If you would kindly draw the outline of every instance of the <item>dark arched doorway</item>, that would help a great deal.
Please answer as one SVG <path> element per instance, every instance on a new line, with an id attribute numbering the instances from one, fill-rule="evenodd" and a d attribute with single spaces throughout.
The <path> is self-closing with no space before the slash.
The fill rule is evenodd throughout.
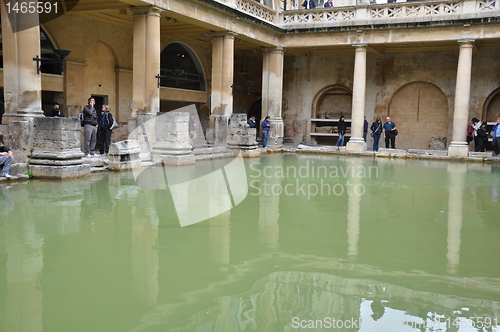
<path id="1" fill-rule="evenodd" d="M 175 88 L 200 91 L 206 91 L 205 79 L 201 65 L 195 54 L 190 48 L 178 43 L 172 43 L 165 47 L 161 53 L 160 75 L 167 77 L 161 80 L 161 86 Z"/>
<path id="2" fill-rule="evenodd" d="M 498 88 L 492 92 L 488 97 L 485 102 L 483 109 L 483 119 L 481 120 L 484 120 L 488 122 L 496 122 L 497 118 L 500 117 L 500 88 Z"/>

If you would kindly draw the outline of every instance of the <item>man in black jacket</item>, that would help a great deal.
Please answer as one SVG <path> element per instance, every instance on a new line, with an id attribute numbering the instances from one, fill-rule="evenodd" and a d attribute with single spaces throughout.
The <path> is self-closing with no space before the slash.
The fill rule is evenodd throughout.
<path id="1" fill-rule="evenodd" d="M 305 0 L 302 5 L 305 9 L 312 9 L 316 8 L 316 4 L 314 0 Z"/>
<path id="2" fill-rule="evenodd" d="M 88 99 L 88 105 L 85 106 L 83 110 L 84 120 L 84 153 L 87 158 L 94 157 L 99 157 L 94 152 L 96 144 L 97 128 L 97 114 L 94 106 L 96 101 L 92 97 Z"/>

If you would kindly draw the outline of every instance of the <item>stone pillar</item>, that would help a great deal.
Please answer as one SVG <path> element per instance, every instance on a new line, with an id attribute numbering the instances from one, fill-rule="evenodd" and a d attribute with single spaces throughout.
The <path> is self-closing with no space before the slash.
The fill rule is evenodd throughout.
<path id="1" fill-rule="evenodd" d="M 256 140 L 256 128 L 250 128 L 247 122 L 247 115 L 243 113 L 239 113 L 235 114 L 232 114 L 229 120 L 228 126 L 227 145 L 228 149 L 236 149 L 241 151 L 243 157 L 260 157 L 260 150 L 257 149 L 258 144 Z"/>
<path id="2" fill-rule="evenodd" d="M 211 102 L 211 113 L 209 127 L 209 131 L 207 134 L 207 140 L 211 143 L 217 146 L 221 146 L 226 144 L 227 130 L 227 122 L 233 111 L 233 99 L 232 90 L 234 70 L 234 32 L 226 32 L 217 35 L 213 38 L 212 71 Z"/>
<path id="3" fill-rule="evenodd" d="M 284 51 L 282 47 L 277 47 L 275 48 L 264 48 L 262 93 L 262 119 L 265 119 L 266 116 L 270 116 L 270 124 L 271 126 L 267 145 L 272 149 L 280 149 L 283 145 L 284 127 L 283 120 L 281 116 L 282 108 L 283 78 L 283 73 Z"/>
<path id="4" fill-rule="evenodd" d="M 355 64 L 354 68 L 353 91 L 351 133 L 351 137 L 346 146 L 346 151 L 365 151 L 367 146 L 363 138 L 363 132 L 366 94 L 366 72 L 367 50 L 367 44 L 362 43 L 352 45 L 356 48 L 355 53 Z"/>
<path id="5" fill-rule="evenodd" d="M 148 6 L 144 7 L 130 7 L 134 14 L 133 19 L 133 102 L 132 117 L 134 118 L 142 114 L 154 115 L 159 112 L 160 99 L 159 90 L 156 77 L 160 72 L 160 56 L 161 52 L 160 45 L 160 27 L 161 9 L 155 7 Z"/>
<path id="6" fill-rule="evenodd" d="M 2 1 L 2 9 L 1 13 L 2 21 L 2 40 L 4 87 L 5 111 L 3 118 L 3 124 L 8 124 L 10 120 L 16 119 L 21 120 L 38 116 L 43 116 L 41 104 L 41 74 L 37 74 L 37 64 L 33 60 L 37 55 L 41 58 L 40 41 L 40 32 L 37 13 L 17 13 L 12 12 L 8 15 L 5 6 L 6 1 Z M 13 20 L 8 20 L 10 15 Z M 11 26 L 11 22 L 16 25 Z"/>
<path id="7" fill-rule="evenodd" d="M 86 176 L 90 175 L 90 166 L 86 164 L 82 164 L 82 158 L 84 154 L 81 150 L 81 128 L 79 120 L 75 118 L 55 118 L 37 117 L 33 119 L 34 127 L 33 149 L 29 168 L 35 177 L 60 179 L 71 178 Z"/>
<path id="8" fill-rule="evenodd" d="M 464 157 L 468 156 L 468 145 L 466 141 L 466 130 L 468 121 L 470 96 L 472 57 L 472 52 L 474 43 L 474 39 L 464 39 L 457 41 L 460 43 L 459 58 L 457 72 L 457 78 L 455 94 L 455 102 L 453 124 L 453 129 L 452 140 L 448 150 L 448 156 Z"/>
<path id="9" fill-rule="evenodd" d="M 195 160 L 190 141 L 189 128 L 190 114 L 185 112 L 178 112 L 172 111 L 157 117 L 156 123 L 156 134 L 157 132 L 156 142 L 153 146 L 154 155 L 153 160 L 166 165 L 185 165 L 194 164 Z"/>

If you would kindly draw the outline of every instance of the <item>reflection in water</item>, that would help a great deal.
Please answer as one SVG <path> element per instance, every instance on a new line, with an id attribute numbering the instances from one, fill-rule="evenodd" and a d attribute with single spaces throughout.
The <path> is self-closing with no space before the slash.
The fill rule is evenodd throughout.
<path id="1" fill-rule="evenodd" d="M 360 229 L 360 221 L 362 190 L 360 189 L 362 184 L 363 178 L 356 176 L 358 173 L 353 173 L 349 180 L 351 193 L 348 193 L 347 226 L 348 257 L 351 259 L 356 259 L 358 254 L 358 244 Z M 363 162 L 359 157 L 349 160 L 348 165 L 354 169 L 358 170 L 361 167 L 363 167 Z"/>
<path id="2" fill-rule="evenodd" d="M 457 274 L 460 260 L 461 231 L 462 227 L 464 186 L 467 169 L 467 164 L 450 163 L 448 166 L 449 179 L 450 183 L 448 189 L 449 193 L 448 208 L 448 218 L 447 257 L 448 262 L 447 269 L 448 273 L 453 274 Z"/>
<path id="3" fill-rule="evenodd" d="M 500 177 L 492 176 L 489 168 L 479 164 L 471 165 L 381 160 L 378 178 L 342 177 L 328 180 L 330 184 L 362 184 L 366 191 L 363 195 L 274 195 L 250 195 L 232 210 L 194 225 L 180 227 L 171 195 L 167 189 L 140 188 L 131 173 L 109 173 L 75 181 L 36 181 L 0 189 L 0 267 L 0 301 L 6 305 L 0 311 L 5 331 L 297 331 L 294 319 L 320 321 L 326 317 L 342 321 L 366 319 L 361 326 L 340 331 L 389 331 L 383 327 L 371 324 L 390 322 L 401 328 L 393 331 L 431 331 L 430 322 L 442 319 L 441 331 L 475 331 L 479 329 L 459 329 L 447 322 L 473 317 L 500 318 L 499 228 L 496 222 L 500 215 L 491 195 L 500 185 Z M 364 167 L 374 164 L 370 159 L 353 158 L 277 155 L 260 159 L 260 167 L 278 167 L 313 161 L 315 165 Z M 266 178 L 269 185 L 284 186 L 297 180 L 284 177 Z M 199 208 L 205 210 L 218 201 L 213 195 Z M 300 182 L 322 183 L 320 178 L 299 178 Z"/>

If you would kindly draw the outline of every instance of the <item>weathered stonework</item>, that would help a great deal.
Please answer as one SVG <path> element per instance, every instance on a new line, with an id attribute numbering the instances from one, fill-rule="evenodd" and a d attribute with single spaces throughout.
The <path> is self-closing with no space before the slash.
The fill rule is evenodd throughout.
<path id="1" fill-rule="evenodd" d="M 111 143 L 109 151 L 109 156 L 108 169 L 113 170 L 120 171 L 125 170 L 136 169 L 141 167 L 141 160 L 139 155 L 141 151 L 139 143 L 137 140 L 126 140 L 121 142 Z"/>
<path id="2" fill-rule="evenodd" d="M 256 139 L 256 128 L 250 128 L 247 122 L 247 118 L 246 114 L 232 114 L 229 120 L 228 124 L 228 128 L 227 145 L 229 149 L 236 149 L 241 150 L 244 156 L 249 157 L 260 156 L 260 152 L 255 154 L 258 145 Z"/>
<path id="3" fill-rule="evenodd" d="M 77 177 L 88 176 L 90 172 L 90 166 L 82 164 L 82 158 L 84 154 L 80 149 L 80 124 L 78 119 L 72 118 L 55 118 L 35 117 L 33 120 L 33 150 L 31 154 L 30 165 L 29 169 L 35 177 L 63 179 Z"/>
<path id="4" fill-rule="evenodd" d="M 153 161 L 167 165 L 185 165 L 194 164 L 195 160 L 194 155 L 192 151 L 192 147 L 189 129 L 190 114 L 186 112 L 176 112 L 174 111 L 158 116 L 156 120 L 156 141 L 153 146 Z"/>

